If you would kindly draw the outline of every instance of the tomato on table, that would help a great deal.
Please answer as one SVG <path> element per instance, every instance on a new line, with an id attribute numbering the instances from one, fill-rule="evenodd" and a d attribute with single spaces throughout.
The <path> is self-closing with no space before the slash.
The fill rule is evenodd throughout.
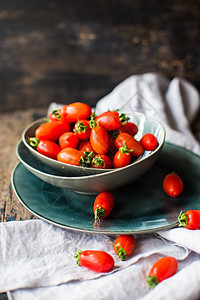
<path id="1" fill-rule="evenodd" d="M 90 121 L 88 120 L 81 120 L 76 122 L 73 130 L 76 135 L 77 135 L 79 139 L 84 140 L 88 140 L 90 136 L 90 132 L 91 130 L 90 125 Z"/>
<path id="2" fill-rule="evenodd" d="M 57 158 L 58 153 L 61 151 L 61 147 L 60 149 L 59 145 L 52 141 L 44 140 L 46 141 L 41 141 L 38 139 L 34 137 L 28 139 L 28 143 L 34 148 L 41 154 L 48 157 L 56 160 Z"/>
<path id="3" fill-rule="evenodd" d="M 144 149 L 148 151 L 152 151 L 156 149 L 157 148 L 159 144 L 157 139 L 153 134 L 149 133 L 145 134 L 144 134 L 140 141 L 141 144 Z"/>
<path id="4" fill-rule="evenodd" d="M 111 271 L 114 266 L 114 260 L 112 256 L 106 252 L 105 251 L 93 250 L 84 250 L 86 251 L 77 250 L 75 253 L 74 257 L 77 259 L 77 264 L 81 266 L 85 267 L 95 272 L 100 273 L 105 273 Z"/>
<path id="5" fill-rule="evenodd" d="M 130 256 L 133 252 L 135 248 L 135 239 L 133 235 L 120 235 L 114 242 L 114 250 L 117 255 L 118 255 L 121 260 L 125 260 L 127 256 Z"/>
<path id="6" fill-rule="evenodd" d="M 95 224 L 97 224 L 100 222 L 100 218 L 104 218 L 108 216 L 111 212 L 113 208 L 115 201 L 114 195 L 110 192 L 108 191 L 103 192 L 99 193 L 95 199 L 93 208 L 95 219 Z"/>
<path id="7" fill-rule="evenodd" d="M 62 134 L 59 138 L 59 144 L 62 149 L 70 147 L 71 148 L 77 148 L 77 147 L 79 143 L 79 139 L 77 135 L 72 132 L 68 131 L 70 132 L 66 132 Z"/>
<path id="8" fill-rule="evenodd" d="M 35 137 L 39 139 L 40 140 L 47 140 L 56 141 L 59 139 L 60 135 L 67 131 L 70 131 L 70 127 L 69 123 L 65 122 L 65 123 L 61 121 L 56 121 L 58 122 L 48 122 L 41 125 L 35 130 Z"/>
<path id="9" fill-rule="evenodd" d="M 182 179 L 177 174 L 173 173 L 170 173 L 166 175 L 163 181 L 163 186 L 164 190 L 169 196 L 173 197 L 177 197 L 182 193 L 184 185 Z"/>
<path id="10" fill-rule="evenodd" d="M 119 150 L 119 148 L 124 146 L 125 143 L 128 150 L 132 150 L 131 149 L 133 150 L 130 152 L 132 156 L 139 156 L 143 154 L 144 153 L 144 149 L 140 143 L 131 135 L 127 133 L 120 133 L 115 140 L 115 145 Z"/>
<path id="11" fill-rule="evenodd" d="M 78 120 L 89 119 L 89 118 L 91 114 L 91 107 L 88 105 L 84 103 L 80 102 L 75 102 L 68 105 L 64 105 L 61 109 L 60 113 L 62 118 L 67 121 L 70 122 L 77 122 Z"/>
<path id="12" fill-rule="evenodd" d="M 200 210 L 189 210 L 184 213 L 182 210 L 178 218 L 179 224 L 179 226 L 182 226 L 188 229 L 193 230 L 200 229 Z"/>
<path id="13" fill-rule="evenodd" d="M 160 282 L 172 276 L 176 273 L 178 268 L 178 264 L 177 260 L 173 257 L 164 257 L 155 262 L 150 271 L 147 279 L 147 283 L 150 289 L 154 287 Z"/>
<path id="14" fill-rule="evenodd" d="M 107 155 L 100 154 L 96 154 L 92 160 L 91 162 L 91 166 L 94 168 L 105 169 L 111 169 L 113 165 L 112 162 L 111 158 Z"/>

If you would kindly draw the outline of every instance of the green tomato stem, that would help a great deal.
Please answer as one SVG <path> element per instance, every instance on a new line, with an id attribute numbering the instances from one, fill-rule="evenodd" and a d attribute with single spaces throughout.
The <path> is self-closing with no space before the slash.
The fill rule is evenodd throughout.
<path id="1" fill-rule="evenodd" d="M 74 259 L 75 257 L 77 261 L 77 263 L 80 267 L 80 254 L 82 253 L 82 249 L 81 251 L 80 249 L 76 251 L 74 255 Z"/>
<path id="2" fill-rule="evenodd" d="M 124 250 L 120 244 L 116 244 L 118 245 L 115 245 L 115 247 L 117 251 L 119 257 L 123 262 L 126 258 L 126 254 L 127 254 L 125 250 Z"/>
<path id="3" fill-rule="evenodd" d="M 34 137 L 30 138 L 28 138 L 27 142 L 28 142 L 30 146 L 36 149 L 40 141 L 38 138 Z"/>
<path id="4" fill-rule="evenodd" d="M 155 276 L 148 276 L 147 281 L 147 285 L 148 283 L 149 288 L 154 288 L 159 282 L 157 277 Z"/>
<path id="5" fill-rule="evenodd" d="M 100 218 L 103 218 L 105 215 L 105 209 L 104 211 L 103 207 L 100 207 L 96 209 L 94 214 L 95 218 L 95 220 L 94 224 L 97 225 L 100 223 Z"/>
<path id="6" fill-rule="evenodd" d="M 184 214 L 183 211 L 181 211 L 178 218 L 179 226 L 179 227 L 183 227 L 187 226 L 188 222 L 188 218 L 185 212 Z"/>

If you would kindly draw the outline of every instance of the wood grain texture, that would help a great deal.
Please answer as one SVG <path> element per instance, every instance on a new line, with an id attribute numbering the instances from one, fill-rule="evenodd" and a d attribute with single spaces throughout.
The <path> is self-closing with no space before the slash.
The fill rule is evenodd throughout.
<path id="1" fill-rule="evenodd" d="M 58 101 L 62 103 L 69 103 L 74 100 L 81 100 L 94 106 L 99 99 L 110 91 L 122 80 L 133 74 L 139 74 L 147 72 L 158 72 L 170 78 L 177 76 L 184 76 L 200 89 L 200 63 L 199 59 L 200 47 L 200 0 L 184 0 L 166 1 L 154 0 L 149 1 L 141 0 L 103 0 L 97 1 L 87 0 L 83 1 L 77 0 L 70 1 L 60 0 L 27 1 L 23 0 L 8 0 L 0 2 L 0 89 L 1 93 L 0 102 L 1 111 L 7 111 L 17 109 L 24 109 L 32 107 L 46 106 L 53 101 Z"/>

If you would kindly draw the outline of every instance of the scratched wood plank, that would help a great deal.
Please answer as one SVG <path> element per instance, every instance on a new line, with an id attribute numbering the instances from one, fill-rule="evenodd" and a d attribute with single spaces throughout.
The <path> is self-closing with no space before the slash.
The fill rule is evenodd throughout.
<path id="1" fill-rule="evenodd" d="M 31 109 L 24 111 L 18 111 L 10 113 L 0 114 L 1 123 L 0 132 L 0 156 L 1 160 L 0 167 L 0 221 L 23 220 L 33 218 L 33 215 L 28 212 L 22 205 L 16 197 L 11 187 L 11 179 L 10 181 L 12 171 L 18 161 L 16 156 L 15 151 L 17 144 L 21 139 L 22 133 L 26 126 L 33 121 L 33 120 L 45 115 L 45 111 L 40 109 L 36 110 Z"/>

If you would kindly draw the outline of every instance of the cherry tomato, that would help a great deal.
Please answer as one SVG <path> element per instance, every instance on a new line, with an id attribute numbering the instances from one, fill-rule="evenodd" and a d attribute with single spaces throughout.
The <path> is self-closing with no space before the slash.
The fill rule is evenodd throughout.
<path id="1" fill-rule="evenodd" d="M 106 154 L 108 150 L 109 146 L 109 137 L 106 131 L 103 127 L 98 126 L 91 128 L 90 138 L 90 142 L 92 147 L 96 153 L 101 154 Z"/>
<path id="2" fill-rule="evenodd" d="M 77 135 L 72 132 L 68 131 L 70 132 L 66 132 L 62 134 L 59 138 L 59 144 L 62 149 L 70 147 L 71 148 L 77 148 L 77 147 L 79 143 L 79 139 Z"/>
<path id="3" fill-rule="evenodd" d="M 91 162 L 91 166 L 94 168 L 105 169 L 111 169 L 112 167 L 112 161 L 109 156 L 105 155 L 98 154 L 96 155 L 95 155 Z"/>
<path id="4" fill-rule="evenodd" d="M 139 156 L 143 154 L 144 150 L 141 144 L 131 135 L 127 133 L 120 133 L 115 140 L 115 145 L 118 149 L 124 145 L 126 142 L 127 149 L 130 150 L 132 149 L 132 151 L 130 152 L 132 156 Z"/>
<path id="5" fill-rule="evenodd" d="M 67 131 L 71 130 L 70 129 L 69 123 L 63 123 L 62 121 L 58 121 L 56 122 L 51 122 L 45 123 L 41 125 L 36 129 L 35 133 L 35 137 L 39 139 L 40 140 L 47 140 L 56 141 L 59 139 L 60 135 Z"/>
<path id="6" fill-rule="evenodd" d="M 95 217 L 95 224 L 98 224 L 100 220 L 100 218 L 104 218 L 108 216 L 111 212 L 113 208 L 115 201 L 114 195 L 110 192 L 108 191 L 104 191 L 106 192 L 101 192 L 95 199 L 93 209 Z"/>
<path id="7" fill-rule="evenodd" d="M 135 136 L 136 135 L 138 131 L 138 127 L 135 123 L 129 122 L 128 122 L 125 124 L 120 126 L 119 130 L 118 128 L 118 133 L 128 133 L 132 135 L 133 136 Z"/>
<path id="8" fill-rule="evenodd" d="M 135 239 L 133 235 L 121 235 L 115 240 L 114 245 L 114 250 L 117 255 L 118 253 L 118 255 L 121 260 L 125 260 L 127 256 L 130 256 L 133 252 L 135 248 Z"/>
<path id="9" fill-rule="evenodd" d="M 106 111 L 95 118 L 95 121 L 99 123 L 99 125 L 105 129 L 106 130 L 113 130 L 118 128 L 122 125 L 121 124 L 119 116 L 119 113 L 116 111 Z"/>
<path id="10" fill-rule="evenodd" d="M 111 255 L 104 251 L 90 250 L 80 251 L 82 250 L 77 250 L 75 253 L 74 257 L 77 259 L 77 264 L 81 266 L 85 267 L 95 272 L 101 273 L 105 273 L 111 271 L 114 266 L 114 260 L 112 256 Z"/>
<path id="11" fill-rule="evenodd" d="M 61 109 L 60 113 L 64 120 L 66 120 L 69 122 L 75 122 L 79 120 L 85 119 L 89 119 L 89 118 L 91 114 L 91 110 L 90 106 L 84 103 L 79 102 L 75 102 L 68 105 L 64 105 Z"/>
<path id="12" fill-rule="evenodd" d="M 124 145 L 121 147 L 119 149 L 114 156 L 113 161 L 113 167 L 116 168 L 120 168 L 126 166 L 130 163 L 131 159 L 131 154 L 130 154 L 132 150 L 133 149 L 128 150 L 125 142 Z"/>
<path id="13" fill-rule="evenodd" d="M 177 197 L 182 193 L 183 189 L 183 183 L 181 179 L 177 174 L 173 173 L 170 173 L 166 175 L 163 181 L 163 187 L 166 193 L 171 196 L 173 197 Z"/>
<path id="14" fill-rule="evenodd" d="M 156 149 L 157 148 L 159 144 L 157 139 L 153 134 L 147 133 L 148 134 L 144 134 L 140 141 L 140 142 L 144 149 L 148 151 L 152 151 Z"/>
<path id="15" fill-rule="evenodd" d="M 78 147 L 78 148 L 83 154 L 86 150 L 86 152 L 90 152 L 93 151 L 94 153 L 94 151 L 89 140 L 88 141 L 84 141 L 80 142 L 79 146 Z"/>
<path id="16" fill-rule="evenodd" d="M 183 214 L 182 210 L 178 218 L 179 224 L 179 226 L 182 226 L 188 229 L 194 230 L 199 229 L 200 229 L 200 210 L 189 210 L 184 213 Z"/>
<path id="17" fill-rule="evenodd" d="M 52 111 L 48 116 L 48 117 L 50 121 L 61 121 L 60 109 L 56 109 Z"/>
<path id="18" fill-rule="evenodd" d="M 33 138 L 29 138 L 28 141 L 31 146 L 36 149 L 39 153 L 48 157 L 56 160 L 57 158 L 58 153 L 61 151 L 61 147 L 60 149 L 59 145 L 52 141 L 44 140 L 46 141 L 41 141 L 38 139 L 34 137 Z"/>
<path id="19" fill-rule="evenodd" d="M 68 147 L 61 150 L 58 154 L 57 159 L 58 161 L 73 165 L 80 166 L 81 164 L 80 162 L 83 156 L 83 153 L 77 149 Z"/>
<path id="20" fill-rule="evenodd" d="M 151 288 L 155 287 L 158 283 L 172 276 L 176 273 L 178 268 L 178 264 L 177 260 L 173 257 L 164 257 L 155 262 L 155 263 L 152 267 L 149 273 L 149 275 L 147 279 L 147 282 L 150 288 Z"/>
<path id="21" fill-rule="evenodd" d="M 90 130 L 91 132 L 90 123 L 88 120 L 79 120 L 81 121 L 77 121 L 74 127 L 74 133 L 76 133 L 79 139 L 84 140 L 88 140 L 90 136 Z"/>

